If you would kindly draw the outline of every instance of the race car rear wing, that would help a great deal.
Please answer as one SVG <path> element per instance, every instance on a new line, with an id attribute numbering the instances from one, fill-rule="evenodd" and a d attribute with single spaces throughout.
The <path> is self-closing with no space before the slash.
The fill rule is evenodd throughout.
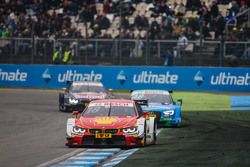
<path id="1" fill-rule="evenodd" d="M 133 100 L 140 105 L 148 105 L 148 100 L 146 99 L 147 100 L 143 99 L 139 99 L 137 100 Z"/>

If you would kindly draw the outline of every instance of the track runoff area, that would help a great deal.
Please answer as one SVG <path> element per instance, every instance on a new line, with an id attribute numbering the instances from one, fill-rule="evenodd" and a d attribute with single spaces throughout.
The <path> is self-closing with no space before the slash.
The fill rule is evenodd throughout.
<path id="1" fill-rule="evenodd" d="M 138 150 L 140 149 L 138 148 L 132 148 L 127 150 L 123 150 L 119 148 L 90 148 L 86 149 L 78 149 L 70 153 L 54 159 L 50 161 L 44 163 L 36 167 L 49 167 L 47 166 L 54 167 L 65 167 L 65 166 L 69 167 L 73 167 L 77 166 L 82 167 L 97 167 L 95 166 L 111 167 L 115 166 L 128 157 Z M 161 129 L 157 129 L 157 135 L 160 133 Z"/>

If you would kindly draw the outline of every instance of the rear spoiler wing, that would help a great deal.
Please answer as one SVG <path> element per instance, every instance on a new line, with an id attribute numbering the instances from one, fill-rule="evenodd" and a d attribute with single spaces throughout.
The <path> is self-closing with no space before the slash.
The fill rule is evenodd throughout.
<path id="1" fill-rule="evenodd" d="M 148 105 L 148 100 L 146 99 L 147 100 L 143 99 L 142 100 L 140 99 L 141 100 L 137 99 L 139 100 L 134 100 L 137 104 L 142 105 Z"/>

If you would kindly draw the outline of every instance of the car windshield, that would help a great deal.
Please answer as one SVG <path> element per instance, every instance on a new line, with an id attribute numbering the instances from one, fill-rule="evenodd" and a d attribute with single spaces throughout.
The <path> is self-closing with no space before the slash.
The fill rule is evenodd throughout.
<path id="1" fill-rule="evenodd" d="M 79 92 L 104 92 L 104 88 L 100 85 L 96 85 L 84 84 L 72 84 L 69 89 L 69 91 L 74 93 Z"/>
<path id="2" fill-rule="evenodd" d="M 136 116 L 136 112 L 135 111 L 132 103 L 93 103 L 95 104 L 90 104 L 84 111 L 82 114 L 84 116 Z"/>
<path id="3" fill-rule="evenodd" d="M 166 94 L 148 94 L 138 93 L 134 93 L 136 94 L 132 94 L 131 97 L 134 100 L 148 100 L 149 103 L 165 103 L 172 104 L 172 97 L 171 99 L 170 95 Z"/>

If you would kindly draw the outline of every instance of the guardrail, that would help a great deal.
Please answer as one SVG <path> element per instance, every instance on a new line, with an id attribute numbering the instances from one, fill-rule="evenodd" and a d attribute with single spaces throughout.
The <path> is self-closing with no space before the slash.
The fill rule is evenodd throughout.
<path id="1" fill-rule="evenodd" d="M 250 54 L 246 54 L 246 50 L 250 47 L 250 41 L 246 42 L 224 41 L 189 41 L 188 45 L 183 49 L 179 50 L 177 46 L 177 40 L 160 40 L 128 39 L 87 39 L 89 40 L 81 39 L 60 39 L 36 38 L 5 38 L 0 40 L 0 63 L 5 64 L 53 64 L 52 58 L 55 51 L 59 51 L 59 59 L 58 64 L 62 64 L 61 60 L 62 60 L 64 52 L 67 49 L 71 50 L 72 56 L 70 60 L 67 64 L 86 65 L 162 65 L 173 66 L 171 65 L 182 66 L 250 66 L 245 59 L 250 59 Z"/>

